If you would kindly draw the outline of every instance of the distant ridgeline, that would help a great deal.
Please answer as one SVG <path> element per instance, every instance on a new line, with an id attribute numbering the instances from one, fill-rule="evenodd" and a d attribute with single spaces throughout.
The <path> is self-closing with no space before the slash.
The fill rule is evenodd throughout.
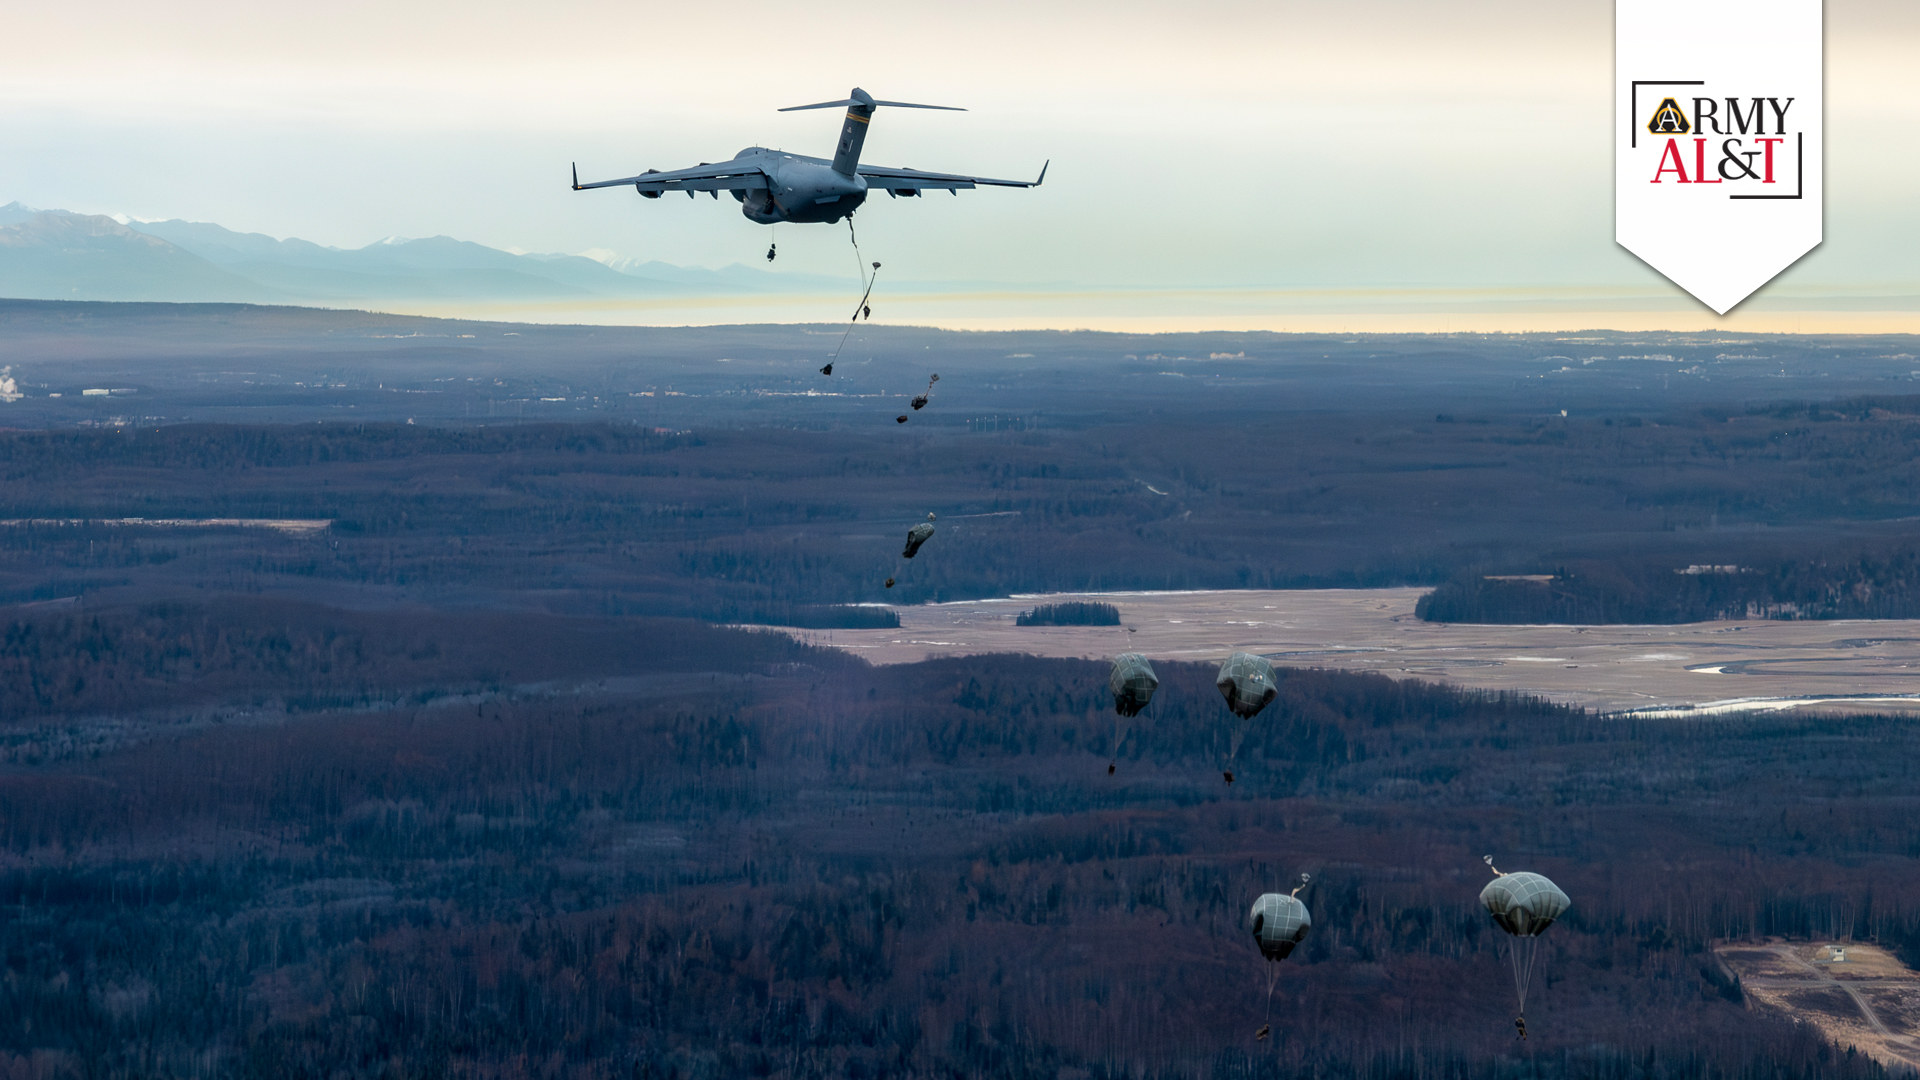
<path id="1" fill-rule="evenodd" d="M 1118 608 L 1110 604 L 1086 602 L 1065 602 L 1057 604 L 1040 605 L 1016 617 L 1016 626 L 1119 626 L 1121 621 Z"/>
<path id="2" fill-rule="evenodd" d="M 1418 600 L 1416 615 L 1428 622 L 1499 624 L 1669 624 L 1729 619 L 1811 620 L 1920 618 L 1920 553 L 1902 548 L 1835 558 L 1785 558 L 1769 563 L 1674 566 L 1672 560 L 1575 564 L 1548 575 L 1508 575 L 1462 574 Z"/>

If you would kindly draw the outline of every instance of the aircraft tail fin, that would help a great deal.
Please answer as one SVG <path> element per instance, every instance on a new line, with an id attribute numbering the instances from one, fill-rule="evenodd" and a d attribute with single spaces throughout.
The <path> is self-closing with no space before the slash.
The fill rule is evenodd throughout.
<path id="1" fill-rule="evenodd" d="M 881 106 L 957 111 L 967 110 L 954 107 L 876 100 L 863 90 L 855 87 L 847 99 L 784 108 L 777 111 L 798 111 L 842 107 L 848 108 L 840 139 L 836 146 L 832 166 L 835 171 L 847 176 L 856 175 L 861 152 L 874 109 Z"/>

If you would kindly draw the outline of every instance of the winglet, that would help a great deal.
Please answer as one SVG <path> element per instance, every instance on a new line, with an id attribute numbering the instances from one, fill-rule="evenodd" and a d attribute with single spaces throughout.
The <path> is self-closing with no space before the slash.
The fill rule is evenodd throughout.
<path id="1" fill-rule="evenodd" d="M 573 163 L 572 190 L 581 190 L 578 180 L 577 169 L 577 163 Z M 1044 175 L 1044 167 L 1043 172 Z"/>
<path id="2" fill-rule="evenodd" d="M 1037 187 L 1042 185 L 1048 168 L 1050 165 L 1050 158 L 1043 164 L 1043 168 L 1038 178 L 1032 186 Z"/>

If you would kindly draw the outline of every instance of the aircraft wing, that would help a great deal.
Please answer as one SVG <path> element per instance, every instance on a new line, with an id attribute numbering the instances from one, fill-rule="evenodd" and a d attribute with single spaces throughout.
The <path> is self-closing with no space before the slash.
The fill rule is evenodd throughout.
<path id="1" fill-rule="evenodd" d="M 891 168 L 863 165 L 858 167 L 859 174 L 867 180 L 869 189 L 902 190 L 941 189 L 971 189 L 983 185 L 1027 188 L 1040 186 L 1043 182 L 1046 170 L 1045 165 L 1036 181 L 1004 180 L 965 175 L 936 173 L 904 168 Z"/>
<path id="2" fill-rule="evenodd" d="M 637 176 L 582 184 L 578 181 L 576 168 L 573 185 L 574 190 L 627 186 L 634 186 L 639 192 L 656 194 L 672 191 L 706 191 L 763 189 L 768 187 L 768 179 L 760 166 L 736 160 L 667 172 L 652 170 Z"/>

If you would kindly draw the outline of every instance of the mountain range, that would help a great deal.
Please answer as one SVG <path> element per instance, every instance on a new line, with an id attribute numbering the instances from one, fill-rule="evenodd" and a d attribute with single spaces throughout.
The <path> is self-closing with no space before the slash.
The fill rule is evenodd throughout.
<path id="1" fill-rule="evenodd" d="M 298 239 L 236 232 L 215 224 L 174 220 L 151 222 L 33 208 L 15 202 L 0 206 L 0 297 L 27 299 L 281 303 L 356 306 L 391 301 L 546 301 L 595 298 L 642 298 L 845 289 L 847 282 L 820 276 L 772 273 L 735 264 L 716 271 L 627 258 L 602 248 L 576 255 L 508 252 L 444 236 L 421 239 L 388 238 L 354 250 L 330 247 Z"/>

